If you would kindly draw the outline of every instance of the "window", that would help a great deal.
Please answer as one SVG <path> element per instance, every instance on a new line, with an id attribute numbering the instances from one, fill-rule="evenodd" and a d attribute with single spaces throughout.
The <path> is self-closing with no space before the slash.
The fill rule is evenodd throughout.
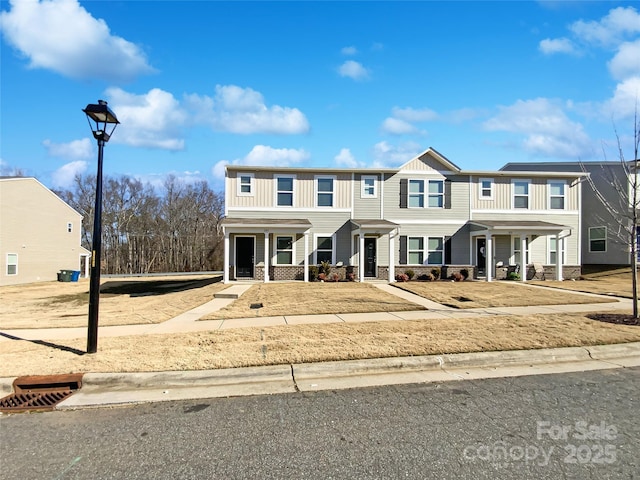
<path id="1" fill-rule="evenodd" d="M 429 208 L 444 208 L 444 180 L 428 180 L 428 204 Z"/>
<path id="2" fill-rule="evenodd" d="M 589 227 L 589 252 L 606 252 L 607 227 Z"/>
<path id="3" fill-rule="evenodd" d="M 408 200 L 409 198 L 408 206 L 411 208 L 420 208 L 424 207 L 424 180 L 409 180 L 409 191 Z"/>
<path id="4" fill-rule="evenodd" d="M 333 207 L 334 182 L 335 178 L 331 177 L 316 177 L 317 199 L 317 207 Z"/>
<path id="5" fill-rule="evenodd" d="M 493 199 L 493 179 L 489 178 L 479 178 L 479 199 L 484 200 L 489 200 Z"/>
<path id="6" fill-rule="evenodd" d="M 423 237 L 409 237 L 407 244 L 408 264 L 415 265 L 422 265 L 424 261 L 424 241 Z"/>
<path id="7" fill-rule="evenodd" d="M 529 188 L 530 182 L 527 180 L 516 180 L 512 182 L 513 190 L 513 207 L 517 209 L 529 209 Z"/>
<path id="8" fill-rule="evenodd" d="M 6 270 L 7 275 L 17 275 L 18 259 L 18 255 L 16 254 L 8 253 L 7 256 L 7 272 Z"/>
<path id="9" fill-rule="evenodd" d="M 68 222 L 67 225 L 67 231 L 68 233 L 72 233 L 73 229 L 73 224 L 70 222 Z"/>
<path id="10" fill-rule="evenodd" d="M 294 177 L 290 176 L 277 176 L 276 179 L 276 202 L 277 206 L 293 206 L 294 188 Z"/>
<path id="11" fill-rule="evenodd" d="M 549 193 L 549 209 L 558 209 L 563 210 L 565 207 L 565 190 L 566 186 L 565 182 L 561 181 L 551 181 L 548 183 Z"/>
<path id="12" fill-rule="evenodd" d="M 361 181 L 362 190 L 361 191 L 361 198 L 377 198 L 377 180 L 375 176 L 362 176 Z"/>
<path id="13" fill-rule="evenodd" d="M 280 265 L 292 265 L 294 257 L 293 253 L 293 249 L 294 241 L 293 236 L 276 236 L 276 255 L 275 264 Z"/>
<path id="14" fill-rule="evenodd" d="M 521 237 L 512 237 L 512 252 L 513 250 L 511 265 L 522 265 L 521 258 Z M 528 237 L 525 241 L 525 265 L 529 263 L 529 240 Z"/>
<path id="15" fill-rule="evenodd" d="M 324 261 L 328 262 L 333 263 L 333 244 L 334 246 L 333 236 L 318 236 L 316 240 L 316 264 L 319 264 Z"/>
<path id="16" fill-rule="evenodd" d="M 549 239 L 549 264 L 556 264 L 557 260 L 557 238 L 552 235 Z M 561 260 L 562 264 L 566 263 L 565 254 L 564 248 L 561 254 Z"/>
<path id="17" fill-rule="evenodd" d="M 239 196 L 253 196 L 253 180 L 254 178 L 253 174 L 238 174 L 238 186 L 237 190 Z"/>
<path id="18" fill-rule="evenodd" d="M 434 265 L 442 265 L 444 256 L 444 242 L 442 237 L 428 237 L 428 243 L 427 264 Z"/>

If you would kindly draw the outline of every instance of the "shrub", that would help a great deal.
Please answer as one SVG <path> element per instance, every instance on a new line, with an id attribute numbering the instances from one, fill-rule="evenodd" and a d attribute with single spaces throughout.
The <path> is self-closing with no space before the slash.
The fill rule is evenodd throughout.
<path id="1" fill-rule="evenodd" d="M 466 280 L 467 280 L 469 276 L 469 272 L 468 269 L 462 269 L 461 268 L 460 273 L 465 281 Z"/>
<path id="2" fill-rule="evenodd" d="M 452 274 L 450 278 L 457 282 L 463 281 L 463 277 L 460 273 L 456 272 L 457 273 Z"/>
<path id="3" fill-rule="evenodd" d="M 325 281 L 326 277 L 326 274 L 324 273 L 319 273 L 318 275 L 318 279 L 321 281 Z"/>
<path id="4" fill-rule="evenodd" d="M 355 281 L 355 272 L 354 274 L 352 270 L 351 272 L 346 273 L 346 280 L 349 281 Z"/>
<path id="5" fill-rule="evenodd" d="M 338 273 L 334 273 L 331 277 L 334 282 L 338 282 L 340 278 L 340 277 Z"/>
<path id="6" fill-rule="evenodd" d="M 331 263 L 327 261 L 322 261 L 318 272 L 323 273 L 327 276 L 330 274 L 331 270 Z"/>
<path id="7" fill-rule="evenodd" d="M 518 280 L 520 279 L 520 275 L 518 273 L 514 272 L 510 272 L 507 277 L 508 280 Z"/>
<path id="8" fill-rule="evenodd" d="M 309 268 L 309 279 L 310 281 L 314 281 L 318 280 L 318 272 L 319 274 L 318 267 L 315 265 L 310 265 Z"/>
<path id="9" fill-rule="evenodd" d="M 407 274 L 408 279 L 411 280 L 414 278 L 415 274 L 414 270 L 408 269 L 404 272 L 406 276 Z"/>
<path id="10" fill-rule="evenodd" d="M 433 274 L 434 280 L 438 280 L 440 278 L 441 274 L 441 268 L 439 267 L 433 267 L 430 272 L 432 276 Z"/>
<path id="11" fill-rule="evenodd" d="M 408 275 L 404 274 L 397 274 L 395 278 L 397 282 L 407 282 L 409 279 Z"/>

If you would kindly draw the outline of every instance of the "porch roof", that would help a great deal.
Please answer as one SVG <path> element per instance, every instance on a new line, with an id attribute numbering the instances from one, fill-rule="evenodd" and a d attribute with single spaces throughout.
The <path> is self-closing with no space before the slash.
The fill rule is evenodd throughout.
<path id="1" fill-rule="evenodd" d="M 377 231 L 383 233 L 387 233 L 399 227 L 399 225 L 390 221 L 381 219 L 351 219 L 352 226 L 352 230 L 373 231 Z"/>
<path id="2" fill-rule="evenodd" d="M 245 229 L 250 228 L 262 229 L 277 228 L 293 229 L 305 231 L 312 227 L 311 222 L 307 219 L 269 219 L 247 218 L 227 218 L 222 219 L 221 224 L 223 228 L 241 228 Z"/>
<path id="3" fill-rule="evenodd" d="M 472 226 L 479 227 L 480 229 L 489 231 L 496 234 L 503 233 L 503 234 L 518 233 L 538 233 L 542 234 L 559 233 L 565 230 L 571 230 L 571 227 L 544 221 L 512 220 L 470 220 L 468 223 Z"/>

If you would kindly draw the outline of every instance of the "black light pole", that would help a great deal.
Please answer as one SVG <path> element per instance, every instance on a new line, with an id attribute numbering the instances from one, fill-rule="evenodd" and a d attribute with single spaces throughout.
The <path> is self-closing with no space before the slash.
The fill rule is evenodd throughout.
<path id="1" fill-rule="evenodd" d="M 98 165 L 96 183 L 96 189 L 92 243 L 92 248 L 89 303 L 87 353 L 97 353 L 98 327 L 99 294 L 100 286 L 101 243 L 102 186 L 102 175 L 103 153 L 104 144 L 108 142 L 116 127 L 120 123 L 113 112 L 108 107 L 106 101 L 99 100 L 97 104 L 89 104 L 83 111 L 86 115 L 88 121 L 98 145 Z M 114 125 L 110 132 L 106 131 L 108 125 Z"/>

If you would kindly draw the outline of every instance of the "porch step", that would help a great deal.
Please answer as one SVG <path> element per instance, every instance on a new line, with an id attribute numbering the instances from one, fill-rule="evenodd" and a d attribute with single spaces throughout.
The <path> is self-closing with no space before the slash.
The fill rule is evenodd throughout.
<path id="1" fill-rule="evenodd" d="M 214 294 L 214 298 L 227 299 L 237 299 L 249 289 L 252 285 L 235 285 Z"/>

